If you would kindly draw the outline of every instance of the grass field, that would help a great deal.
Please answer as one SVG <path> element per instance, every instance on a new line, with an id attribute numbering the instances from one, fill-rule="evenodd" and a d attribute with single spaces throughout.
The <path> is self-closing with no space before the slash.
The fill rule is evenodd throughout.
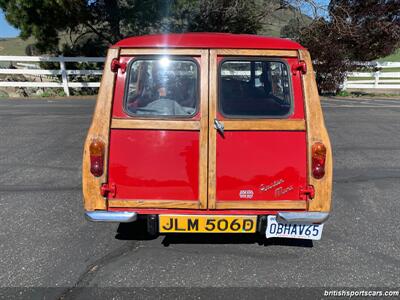
<path id="1" fill-rule="evenodd" d="M 381 62 L 386 61 L 396 62 L 400 62 L 400 50 L 399 48 L 396 52 L 391 55 L 388 56 L 384 58 L 377 60 Z"/>

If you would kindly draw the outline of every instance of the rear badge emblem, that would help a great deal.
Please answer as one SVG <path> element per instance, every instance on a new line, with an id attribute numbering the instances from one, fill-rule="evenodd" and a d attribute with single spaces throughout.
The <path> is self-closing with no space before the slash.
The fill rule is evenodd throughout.
<path id="1" fill-rule="evenodd" d="M 254 195 L 254 191 L 252 190 L 240 190 L 239 197 L 242 199 L 252 199 Z"/>
<path id="2" fill-rule="evenodd" d="M 281 187 L 280 187 L 275 190 L 275 196 L 278 197 L 288 193 L 289 192 L 295 189 L 294 188 L 292 185 L 285 188 Z"/>
<path id="3" fill-rule="evenodd" d="M 259 191 L 265 192 L 274 188 L 280 185 L 285 182 L 283 179 L 278 179 L 280 180 L 276 180 L 272 183 L 268 185 L 266 184 L 261 184 L 259 189 L 261 190 Z"/>

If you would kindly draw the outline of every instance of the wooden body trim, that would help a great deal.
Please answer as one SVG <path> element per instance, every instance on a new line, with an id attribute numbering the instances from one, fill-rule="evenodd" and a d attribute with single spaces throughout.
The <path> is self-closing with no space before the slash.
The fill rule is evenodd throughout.
<path id="1" fill-rule="evenodd" d="M 332 151 L 328 133 L 326 129 L 322 110 L 311 59 L 308 51 L 304 50 L 299 50 L 299 56 L 301 60 L 304 60 L 307 66 L 307 73 L 302 76 L 305 112 L 307 121 L 307 147 L 308 169 L 308 183 L 314 187 L 315 191 L 315 195 L 314 199 L 310 200 L 308 208 L 309 211 L 329 212 L 331 208 L 332 178 L 333 168 L 332 155 Z M 327 151 L 326 155 L 325 174 L 322 179 L 316 179 L 312 176 L 311 157 L 311 151 L 312 145 L 316 142 L 322 142 L 325 146 Z"/>
<path id="2" fill-rule="evenodd" d="M 199 209 L 200 205 L 199 201 L 193 201 L 171 200 L 135 200 L 109 199 L 108 202 L 109 207 L 119 207 L 124 208 L 122 207 L 133 208 L 167 208 L 188 209 Z"/>
<path id="3" fill-rule="evenodd" d="M 112 59 L 119 57 L 119 48 L 111 48 L 108 52 L 101 81 L 101 82 L 93 117 L 92 122 L 85 141 L 84 147 L 82 167 L 82 181 L 84 208 L 88 211 L 97 210 L 103 210 L 107 208 L 106 202 L 105 198 L 101 196 L 100 191 L 101 184 L 107 181 L 108 151 L 105 151 L 104 166 L 104 172 L 102 176 L 98 177 L 94 177 L 90 172 L 90 157 L 89 148 L 91 141 L 95 138 L 101 139 L 105 144 L 107 149 L 109 142 L 110 123 L 111 117 L 112 102 L 116 77 L 116 74 L 112 72 L 110 68 Z"/>
<path id="4" fill-rule="evenodd" d="M 211 52 L 215 52 L 217 54 L 215 55 L 232 56 L 267 56 L 288 57 L 296 57 L 299 55 L 298 54 L 297 50 L 272 50 L 274 49 L 269 50 L 247 49 L 212 49 Z"/>
<path id="5" fill-rule="evenodd" d="M 218 201 L 216 204 L 216 209 L 274 209 L 272 210 L 279 209 L 306 209 L 307 205 L 306 201 L 288 200 L 281 200 L 259 201 L 229 201 L 223 200 L 225 201 Z"/>
<path id="6" fill-rule="evenodd" d="M 307 204 L 306 201 L 280 200 L 278 201 L 274 201 L 221 201 L 216 204 L 216 209 L 274 209 L 272 210 L 281 209 L 299 209 L 297 210 L 306 209 Z M 114 199 L 110 199 L 108 202 L 109 206 L 114 208 L 118 207 L 141 208 L 158 208 L 162 209 L 165 208 L 188 209 L 200 209 L 198 201 L 165 200 L 130 200 Z"/>
<path id="7" fill-rule="evenodd" d="M 120 51 L 120 55 L 123 56 L 127 56 L 148 55 L 172 55 L 193 56 L 199 56 L 203 55 L 208 52 L 208 50 L 200 49 L 175 49 L 167 48 L 169 49 L 151 48 L 136 48 L 138 49 L 130 48 L 131 49 L 126 48 L 122 48 Z"/>
<path id="8" fill-rule="evenodd" d="M 305 120 L 288 120 L 282 119 L 270 120 L 272 119 L 266 120 L 250 120 L 219 120 L 224 124 L 225 130 L 248 130 L 252 131 L 259 130 L 273 131 L 278 130 L 283 131 L 302 131 L 306 130 Z"/>
<path id="9" fill-rule="evenodd" d="M 200 208 L 203 209 L 207 208 L 208 196 L 208 142 L 209 129 L 208 125 L 209 113 L 209 84 L 208 80 L 209 76 L 209 50 L 202 50 L 201 63 L 200 67 L 201 73 L 201 82 L 200 91 L 201 89 L 200 108 L 201 117 L 200 124 L 199 151 L 199 158 L 200 162 L 199 167 L 199 192 Z"/>
<path id="10" fill-rule="evenodd" d="M 210 50 L 209 61 L 210 61 L 209 78 L 209 114 L 208 125 L 209 129 L 208 142 L 208 209 L 216 209 L 216 138 L 217 132 L 214 127 L 214 119 L 216 118 L 217 106 L 217 78 L 218 74 L 217 61 L 217 50 Z"/>
<path id="11" fill-rule="evenodd" d="M 200 121 L 192 121 L 162 120 L 147 120 L 127 119 L 123 119 L 113 118 L 111 124 L 111 129 L 148 129 L 171 130 L 200 130 Z"/>

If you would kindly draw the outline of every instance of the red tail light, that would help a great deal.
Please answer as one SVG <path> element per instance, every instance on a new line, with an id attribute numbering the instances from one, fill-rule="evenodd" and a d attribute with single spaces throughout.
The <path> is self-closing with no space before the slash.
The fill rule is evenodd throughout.
<path id="1" fill-rule="evenodd" d="M 90 153 L 90 171 L 94 176 L 98 177 L 102 175 L 104 171 L 104 159 L 105 147 L 104 142 L 98 139 L 96 139 L 91 142 L 89 149 Z"/>
<path id="2" fill-rule="evenodd" d="M 325 174 L 326 151 L 326 148 L 324 144 L 320 142 L 317 142 L 313 144 L 312 149 L 312 171 L 313 177 L 317 179 L 321 179 Z"/>

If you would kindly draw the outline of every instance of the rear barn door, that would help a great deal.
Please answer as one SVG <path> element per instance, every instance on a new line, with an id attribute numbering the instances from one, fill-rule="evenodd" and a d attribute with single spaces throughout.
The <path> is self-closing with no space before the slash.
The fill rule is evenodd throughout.
<path id="1" fill-rule="evenodd" d="M 291 72 L 291 67 L 298 62 L 296 51 L 287 51 L 283 54 L 278 51 L 267 50 L 263 51 L 235 51 L 235 57 L 230 50 L 210 50 L 210 95 L 209 130 L 209 190 L 208 207 L 212 209 L 306 209 L 306 203 L 301 194 L 301 190 L 306 187 L 307 158 L 306 153 L 307 145 L 300 72 Z"/>
<path id="2" fill-rule="evenodd" d="M 157 49 L 146 51 L 146 56 L 133 49 L 121 50 L 120 63 L 127 63 L 126 73 L 119 71 L 114 98 L 111 126 L 108 180 L 108 185 L 115 190 L 107 196 L 109 207 L 172 208 L 188 208 L 195 209 L 207 207 L 208 103 L 208 51 L 196 49 L 169 50 L 168 55 Z"/>

